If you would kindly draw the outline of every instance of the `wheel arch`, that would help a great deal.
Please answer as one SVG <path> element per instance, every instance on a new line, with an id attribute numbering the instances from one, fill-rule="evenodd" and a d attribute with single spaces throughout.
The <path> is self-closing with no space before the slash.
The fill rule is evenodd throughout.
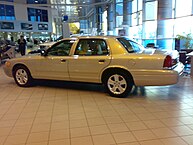
<path id="1" fill-rule="evenodd" d="M 133 82 L 134 85 L 135 83 L 132 75 L 127 69 L 118 67 L 111 67 L 106 69 L 105 69 L 102 74 L 101 77 L 101 82 L 104 83 L 106 77 L 109 72 L 118 71 L 124 72 L 124 73 L 128 74 L 131 79 Z"/>
<path id="2" fill-rule="evenodd" d="M 31 71 L 29 69 L 25 64 L 20 63 L 16 64 L 15 64 L 12 69 L 12 75 L 13 73 L 18 66 L 22 66 L 25 67 L 29 72 L 31 76 Z"/>

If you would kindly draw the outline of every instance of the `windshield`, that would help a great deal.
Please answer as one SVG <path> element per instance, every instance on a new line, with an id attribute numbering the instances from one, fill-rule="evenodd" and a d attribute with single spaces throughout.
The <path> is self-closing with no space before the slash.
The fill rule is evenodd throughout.
<path id="1" fill-rule="evenodd" d="M 142 51 L 144 49 L 143 46 L 142 46 L 135 42 L 127 38 L 123 37 L 119 38 L 116 39 L 126 48 L 126 49 L 129 53 L 138 52 Z"/>

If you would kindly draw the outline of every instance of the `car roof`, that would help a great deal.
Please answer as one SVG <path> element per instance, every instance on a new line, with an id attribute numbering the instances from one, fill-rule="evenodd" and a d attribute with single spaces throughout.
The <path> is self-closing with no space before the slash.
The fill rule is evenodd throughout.
<path id="1" fill-rule="evenodd" d="M 109 35 L 107 36 L 78 36 L 74 37 L 64 38 L 61 40 L 71 40 L 84 39 L 110 39 L 123 38 L 121 37 L 125 38 L 125 37 L 130 40 L 133 40 L 125 36 L 119 36 Z"/>

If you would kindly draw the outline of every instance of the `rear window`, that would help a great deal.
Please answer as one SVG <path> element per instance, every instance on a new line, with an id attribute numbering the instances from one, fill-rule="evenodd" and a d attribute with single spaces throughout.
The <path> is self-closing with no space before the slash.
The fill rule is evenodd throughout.
<path id="1" fill-rule="evenodd" d="M 139 52 L 144 49 L 143 48 L 143 47 L 137 43 L 127 38 L 123 37 L 119 38 L 116 39 L 125 47 L 125 49 L 130 53 Z"/>

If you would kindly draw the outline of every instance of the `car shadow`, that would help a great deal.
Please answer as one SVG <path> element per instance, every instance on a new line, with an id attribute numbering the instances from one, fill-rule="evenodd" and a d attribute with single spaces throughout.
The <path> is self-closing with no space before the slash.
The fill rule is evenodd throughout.
<path id="1" fill-rule="evenodd" d="M 46 87 L 68 89 L 73 90 L 88 91 L 104 93 L 107 93 L 104 86 L 101 84 L 88 83 L 78 82 L 63 81 L 47 80 L 35 80 L 34 85 L 35 86 L 41 86 Z M 145 87 L 141 86 L 133 86 L 132 91 L 131 90 L 130 94 L 125 98 L 146 97 L 146 91 Z"/>
<path id="2" fill-rule="evenodd" d="M 146 90 L 144 86 L 136 86 L 134 85 L 130 94 L 128 95 L 131 97 L 137 97 L 135 96 L 142 97 L 146 97 Z"/>
<path id="3" fill-rule="evenodd" d="M 101 92 L 105 92 L 105 89 L 103 85 L 99 84 L 88 83 L 78 82 L 73 82 L 63 81 L 43 80 L 35 80 L 34 85 L 35 86 L 42 86 L 49 87 L 62 88 L 74 90 L 85 90 L 90 91 Z"/>

